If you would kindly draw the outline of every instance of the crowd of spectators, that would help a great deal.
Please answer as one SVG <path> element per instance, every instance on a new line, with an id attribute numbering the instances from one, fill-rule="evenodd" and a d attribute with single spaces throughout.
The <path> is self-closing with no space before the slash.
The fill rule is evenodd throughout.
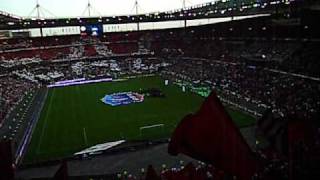
<path id="1" fill-rule="evenodd" d="M 77 36 L 36 38 L 32 39 L 0 41 L 0 70 L 4 70 L 0 74 L 0 126 L 24 97 L 27 92 L 33 91 L 37 88 L 59 81 L 82 78 L 89 79 L 96 79 L 109 77 L 118 78 L 124 75 L 130 75 L 158 73 L 164 78 L 181 84 L 188 83 L 197 86 L 204 86 L 215 90 L 222 101 L 233 105 L 259 117 L 268 109 L 272 109 L 274 113 L 286 120 L 318 120 L 320 112 L 320 65 L 318 59 L 320 55 L 318 42 L 303 42 L 299 40 L 234 39 L 230 38 L 207 36 L 214 34 L 211 30 L 206 33 L 200 33 L 196 30 L 166 30 L 159 32 L 149 32 L 142 35 L 138 33 L 116 33 L 109 37 L 93 38 L 81 38 Z M 216 171 L 213 167 L 205 165 L 195 168 L 209 179 L 219 179 L 223 172 Z M 167 169 L 161 172 L 160 176 L 179 174 L 182 169 Z M 136 178 L 127 174 L 118 174 L 118 178 Z M 134 55 L 150 55 L 152 56 L 138 58 Z"/>
<path id="2" fill-rule="evenodd" d="M 291 57 L 285 60 L 282 64 L 278 65 L 277 69 L 282 69 L 285 71 L 299 74 L 303 74 L 310 75 L 316 77 L 320 77 L 319 68 L 320 70 L 320 63 L 318 59 L 320 57 L 320 53 L 319 48 L 320 48 L 320 44 L 316 42 L 312 42 L 314 43 L 306 43 L 301 45 L 301 48 L 297 49 Z"/>
<path id="3" fill-rule="evenodd" d="M 184 161 L 180 161 L 175 167 L 168 167 L 164 164 L 163 163 L 161 167 L 154 167 L 150 165 L 149 165 L 147 169 L 143 168 L 140 169 L 140 173 L 136 174 L 131 174 L 130 172 L 126 171 L 121 172 L 117 174 L 116 173 L 116 178 L 119 179 L 126 179 L 130 180 L 143 179 L 149 180 L 150 179 L 165 179 L 169 180 L 180 179 L 202 179 L 213 180 L 233 179 L 233 176 L 229 175 L 223 171 L 214 167 L 214 166 L 210 164 L 206 164 L 200 161 L 194 164 L 192 163 L 185 164 L 185 162 Z"/>
<path id="4" fill-rule="evenodd" d="M 7 62 L 1 65 L 9 65 L 2 68 L 13 68 L 12 70 L 8 71 L 4 74 L 0 74 L 0 127 L 3 122 L 10 114 L 29 91 L 33 91 L 39 87 L 44 87 L 57 81 L 68 80 L 80 78 L 90 79 L 109 78 L 109 77 L 116 78 L 126 75 L 148 74 L 157 72 L 159 68 L 163 66 L 162 61 L 155 58 L 123 58 L 119 59 L 113 59 L 89 61 L 60 62 L 54 62 L 47 64 L 42 64 L 37 61 L 32 64 L 26 63 L 18 63 L 19 68 L 15 69 L 13 65 Z"/>
<path id="5" fill-rule="evenodd" d="M 293 43 L 289 42 L 254 42 L 249 44 L 246 48 L 243 48 L 241 53 L 239 55 L 244 58 L 249 60 L 256 61 L 263 61 L 270 62 L 274 61 L 278 63 L 282 63 L 282 61 L 287 59 L 299 48 L 299 44 L 294 42 Z"/>
<path id="6" fill-rule="evenodd" d="M 69 79 L 81 77 L 110 76 L 128 73 L 137 73 L 154 71 L 158 69 L 162 63 L 174 64 L 165 69 L 162 74 L 178 80 L 189 81 L 201 81 L 220 91 L 221 97 L 234 101 L 244 107 L 251 107 L 248 109 L 260 116 L 264 110 L 271 107 L 280 114 L 301 119 L 308 118 L 314 118 L 320 108 L 318 91 L 320 90 L 317 72 L 318 63 L 314 59 L 318 58 L 317 43 L 302 44 L 283 41 L 279 42 L 254 41 L 250 42 L 243 40 L 230 40 L 220 39 L 211 41 L 197 37 L 184 39 L 185 43 L 177 41 L 178 36 L 173 33 L 168 33 L 167 36 L 155 36 L 151 38 L 150 50 L 154 50 L 159 57 L 167 58 L 166 62 L 160 58 L 154 58 L 155 63 L 148 61 L 142 63 L 133 58 L 114 61 L 86 62 L 76 65 L 68 63 L 61 63 L 57 65 L 44 66 L 40 65 L 36 68 L 16 71 L 14 75 L 36 82 L 51 82 L 63 79 Z M 7 68 L 30 63 L 37 63 L 44 60 L 69 59 L 77 59 L 85 57 L 112 57 L 112 55 L 126 53 L 130 56 L 134 52 L 150 52 L 144 45 L 146 40 L 134 42 L 134 39 L 141 36 L 124 35 L 123 37 L 119 35 L 118 42 L 111 44 L 104 44 L 102 40 L 91 38 L 73 41 L 70 47 L 52 48 L 26 51 L 0 53 L 2 66 Z M 291 72 L 309 75 L 313 75 L 314 79 L 308 76 L 302 77 L 297 76 L 285 72 Z M 257 58 L 265 59 L 261 65 L 259 61 L 254 63 L 250 60 Z M 122 44 L 121 38 L 131 37 L 131 40 Z M 168 37 L 163 42 L 159 41 L 158 37 Z M 310 71 L 304 71 L 304 66 Z M 86 44 L 82 43 L 94 43 L 94 45 Z M 153 36 L 149 32 L 148 37 Z M 285 73 L 276 72 L 280 70 Z"/>
<path id="7" fill-rule="evenodd" d="M 0 52 L 1 66 L 7 68 L 31 63 L 35 64 L 44 60 L 75 59 L 90 57 L 108 57 L 119 54 L 134 55 L 154 51 L 156 56 L 170 59 L 166 63 L 171 63 L 175 65 L 165 69 L 166 74 L 174 74 L 175 78 L 186 80 L 206 82 L 211 86 L 218 89 L 223 97 L 243 102 L 247 102 L 247 106 L 256 106 L 254 113 L 261 114 L 265 108 L 271 107 L 281 114 L 288 115 L 294 115 L 299 114 L 298 118 L 310 118 L 319 108 L 319 97 L 316 92 L 320 90 L 318 80 L 308 78 L 309 75 L 316 78 L 320 76 L 318 72 L 319 66 L 317 59 L 319 53 L 316 49 L 320 46 L 315 42 L 301 42 L 297 40 L 290 40 L 232 39 L 225 37 L 210 37 L 214 32 L 204 33 L 206 28 L 196 28 L 188 31 L 176 30 L 170 30 L 141 33 L 115 33 L 107 37 L 105 34 L 102 38 L 71 36 L 61 37 L 31 38 L 26 39 L 1 41 L 2 52 Z M 119 67 L 110 68 L 110 63 L 102 62 L 106 67 L 89 62 L 85 62 L 77 67 L 77 74 L 71 64 L 63 64 L 37 68 L 36 73 L 29 69 L 15 73 L 21 78 L 27 76 L 33 80 L 46 79 L 52 82 L 62 77 L 66 79 L 82 76 L 110 76 L 116 71 L 123 71 L 127 70 L 134 72 L 138 66 L 138 72 L 144 69 L 147 73 L 149 69 L 142 63 L 135 65 L 138 61 L 129 58 L 124 61 L 117 61 Z M 276 72 L 278 71 L 307 75 L 307 77 L 300 77 L 285 73 Z M 26 49 L 16 48 L 19 44 Z M 191 57 L 186 59 L 180 57 Z M 19 49 L 18 51 L 9 51 Z M 205 58 L 200 60 L 196 58 Z"/>
<path id="8" fill-rule="evenodd" d="M 0 127 L 3 122 L 7 117 L 11 111 L 13 111 L 15 106 L 19 104 L 19 103 L 23 98 L 26 93 L 33 90 L 38 87 L 37 86 L 29 81 L 12 76 L 3 76 L 1 77 L 0 78 Z"/>
<path id="9" fill-rule="evenodd" d="M 233 101 L 238 101 L 235 103 L 245 103 L 241 105 L 246 107 L 250 104 L 256 105 L 255 112 L 260 115 L 266 109 L 271 108 L 282 116 L 301 120 L 318 118 L 320 106 L 320 95 L 319 97 L 320 85 L 319 80 L 315 80 L 301 77 L 298 77 L 288 73 L 280 73 L 266 68 L 240 63 L 233 63 L 221 61 L 216 61 L 208 59 L 182 58 L 177 58 L 171 62 L 173 65 L 165 69 L 163 74 L 175 80 L 194 82 L 200 81 L 218 91 L 221 92 L 222 96 Z"/>

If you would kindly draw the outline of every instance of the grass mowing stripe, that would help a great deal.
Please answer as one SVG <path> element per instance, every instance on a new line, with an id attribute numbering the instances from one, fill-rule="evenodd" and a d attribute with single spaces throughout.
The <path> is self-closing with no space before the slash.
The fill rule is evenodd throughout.
<path id="1" fill-rule="evenodd" d="M 35 129 L 35 134 L 32 138 L 25 161 L 27 163 L 57 159 L 70 156 L 74 153 L 84 149 L 85 146 L 83 128 L 85 128 L 88 141 L 88 146 L 122 139 L 129 140 L 148 140 L 160 137 L 169 137 L 176 126 L 183 117 L 188 114 L 198 110 L 204 99 L 198 95 L 191 92 L 182 92 L 180 88 L 172 84 L 165 86 L 163 80 L 159 77 L 150 77 L 146 78 L 141 78 L 131 79 L 127 81 L 119 82 L 100 83 L 51 89 L 51 95 L 46 102 L 46 110 L 42 111 L 39 126 Z M 149 89 L 151 88 L 157 88 L 162 90 L 166 97 L 162 98 L 146 97 L 144 102 L 122 106 L 113 107 L 103 104 L 100 100 L 104 95 L 118 92 L 137 91 L 140 89 Z M 141 127 L 155 124 L 165 124 L 163 129 L 157 129 L 151 130 L 144 136 L 140 138 L 139 131 L 140 126 Z M 232 118 L 237 122 L 238 113 L 233 113 Z M 41 142 L 41 148 L 36 148 Z M 37 154 L 37 149 L 42 152 Z"/>
<path id="2" fill-rule="evenodd" d="M 43 124 L 41 133 L 40 138 L 37 149 L 37 153 L 41 153 L 40 151 L 42 140 L 42 138 L 44 134 L 45 130 L 47 127 L 47 122 L 49 113 L 47 112 L 50 112 L 52 103 L 52 101 L 54 94 L 54 90 L 52 90 L 52 92 L 50 96 L 48 109 L 46 109 L 46 115 L 44 120 L 44 124 Z"/>

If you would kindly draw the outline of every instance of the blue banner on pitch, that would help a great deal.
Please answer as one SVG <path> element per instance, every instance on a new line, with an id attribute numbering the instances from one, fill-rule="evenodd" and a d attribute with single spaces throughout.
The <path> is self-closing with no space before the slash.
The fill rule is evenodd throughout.
<path id="1" fill-rule="evenodd" d="M 104 103 L 108 105 L 115 106 L 126 105 L 134 103 L 139 103 L 144 101 L 144 95 L 138 93 L 132 92 L 120 92 L 122 93 L 117 93 L 105 95 L 101 100 Z"/>

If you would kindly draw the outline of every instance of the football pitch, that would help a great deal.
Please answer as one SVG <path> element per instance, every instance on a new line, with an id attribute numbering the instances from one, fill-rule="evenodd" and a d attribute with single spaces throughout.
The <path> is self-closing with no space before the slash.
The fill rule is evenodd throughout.
<path id="1" fill-rule="evenodd" d="M 67 157 L 86 148 L 97 144 L 120 140 L 149 140 L 169 137 L 176 126 L 183 117 L 188 114 L 198 110 L 204 98 L 191 92 L 182 92 L 181 88 L 172 84 L 164 86 L 164 80 L 157 76 L 152 77 L 144 77 L 117 82 L 108 82 L 49 89 L 47 98 L 34 132 L 24 160 L 25 163 L 33 163 Z M 116 106 L 110 106 L 105 104 L 100 100 L 107 94 L 130 91 L 134 92 L 155 87 L 164 93 L 165 97 L 145 97 L 144 102 L 126 105 Z M 239 127 L 254 123 L 254 118 L 238 111 L 228 109 L 229 114 Z M 162 124 L 164 126 L 156 126 L 153 128 L 140 128 Z"/>

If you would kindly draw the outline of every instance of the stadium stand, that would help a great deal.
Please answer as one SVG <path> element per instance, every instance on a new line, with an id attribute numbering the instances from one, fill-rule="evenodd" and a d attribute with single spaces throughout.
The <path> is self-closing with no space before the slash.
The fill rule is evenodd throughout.
<path id="1" fill-rule="evenodd" d="M 12 141 L 0 144 L 0 165 L 9 169 L 8 173 L 0 171 L 0 178 L 12 179 L 10 163 L 19 166 L 17 176 L 22 179 L 29 173 L 36 178 L 41 178 L 30 168 L 39 168 L 50 166 L 51 170 L 43 178 L 64 179 L 228 179 L 295 179 L 320 177 L 317 164 L 320 159 L 320 130 L 319 126 L 320 110 L 320 68 L 319 57 L 320 37 L 316 22 L 310 18 L 320 17 L 317 10 L 307 8 L 303 11 L 293 5 L 289 15 L 280 13 L 290 1 L 286 1 L 276 8 L 277 13 L 273 15 L 199 26 L 172 29 L 106 33 L 100 37 L 73 35 L 4 39 L 0 39 L 0 139 Z M 195 159 L 185 158 L 193 163 L 180 162 L 169 167 L 165 164 L 160 167 L 149 166 L 144 162 L 137 167 L 122 171 L 103 173 L 99 171 L 100 175 L 69 173 L 76 165 L 74 157 L 65 158 L 62 164 L 60 159 L 28 165 L 20 164 L 24 156 L 19 154 L 22 145 L 30 143 L 26 138 L 33 128 L 36 117 L 30 110 L 39 112 L 46 96 L 46 87 L 60 81 L 76 79 L 96 80 L 114 77 L 158 74 L 163 78 L 178 85 L 189 88 L 204 87 L 217 93 L 216 98 L 214 92 L 207 98 L 200 111 L 193 116 L 188 116 L 181 122 L 189 122 L 189 125 L 180 124 L 173 134 L 169 146 L 169 154 L 183 153 Z M 248 9 L 244 8 L 249 1 L 242 1 L 241 9 L 232 10 L 233 6 L 241 6 L 234 1 L 219 1 L 193 7 L 189 9 L 161 13 L 159 17 L 171 20 L 186 16 L 192 16 L 196 19 L 204 16 L 221 17 L 229 16 L 233 14 L 273 12 L 273 4 L 261 0 L 259 7 L 265 3 L 264 10 Z M 225 111 L 220 101 L 225 105 L 238 109 L 259 119 L 253 128 L 255 133 L 254 147 L 248 146 L 248 140 L 244 139 Z M 106 153 L 107 161 L 112 155 L 133 154 L 139 150 L 157 146 L 157 142 L 140 142 L 135 146 L 120 148 Z M 21 21 L 14 16 L 0 12 L 0 22 Z M 3 158 L 3 154 L 8 154 L 11 147 L 15 152 L 12 159 Z M 203 141 L 209 136 L 216 138 L 214 142 Z M 136 16 L 147 19 L 156 15 L 138 15 Z M 167 148 L 166 141 L 159 143 L 163 150 Z M 70 19 L 71 24 L 78 24 L 78 19 Z M 62 23 L 62 19 L 52 19 L 53 22 Z M 215 137 L 219 135 L 226 139 L 225 141 Z M 31 21 L 30 27 L 36 26 L 35 22 Z M 127 21 L 128 17 L 116 17 Z M 0 28 L 8 28 L 5 22 Z M 51 168 L 63 164 L 61 168 Z M 126 161 L 121 157 L 118 162 Z M 297 25 L 295 19 L 300 19 Z M 19 22 L 15 26 L 20 27 Z M 23 127 L 17 127 L 21 123 Z"/>

